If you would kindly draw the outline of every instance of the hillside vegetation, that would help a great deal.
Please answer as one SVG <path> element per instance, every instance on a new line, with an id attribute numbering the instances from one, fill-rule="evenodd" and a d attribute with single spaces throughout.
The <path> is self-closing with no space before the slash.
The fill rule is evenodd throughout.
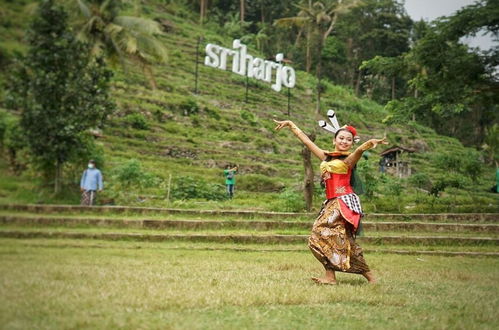
<path id="1" fill-rule="evenodd" d="M 499 212 L 499 195 L 490 193 L 496 171 L 482 163 L 482 155 L 474 149 L 466 148 L 455 138 L 437 135 L 433 130 L 413 122 L 391 124 L 389 113 L 380 105 L 366 98 L 357 98 L 350 89 L 326 82 L 319 116 L 315 111 L 317 78 L 297 70 L 297 85 L 290 92 L 290 114 L 288 118 L 288 91 L 274 92 L 269 85 L 249 78 L 248 97 L 245 103 L 246 79 L 229 71 L 221 71 L 203 65 L 204 47 L 208 41 L 231 49 L 232 37 L 215 25 L 199 26 L 197 16 L 186 7 L 173 2 L 147 0 L 127 10 L 139 11 L 141 16 L 152 18 L 162 22 L 166 34 L 159 39 L 168 47 L 168 60 L 166 64 L 152 66 L 158 88 L 153 91 L 139 68 L 113 67 L 112 95 L 118 106 L 108 126 L 95 133 L 98 148 L 93 153 L 105 177 L 105 188 L 99 202 L 109 204 L 193 208 L 225 208 L 285 211 L 301 211 L 304 207 L 302 195 L 303 169 L 300 144 L 289 131 L 275 133 L 273 119 L 291 119 L 308 134 L 317 130 L 317 144 L 325 149 L 332 149 L 331 135 L 316 128 L 318 119 L 324 119 L 328 109 L 336 109 L 341 124 L 350 124 L 356 126 L 363 141 L 373 137 L 387 136 L 391 146 L 402 146 L 417 151 L 410 156 L 414 175 L 406 179 L 400 179 L 378 173 L 379 154 L 386 146 L 381 146 L 371 152 L 367 160 L 362 160 L 359 167 L 370 193 L 363 197 L 366 212 Z M 79 203 L 78 182 L 86 163 L 68 164 L 65 169 L 66 188 L 64 194 L 53 197 L 49 185 L 27 161 L 28 153 L 12 156 L 3 143 L 3 155 L 0 164 L 0 203 Z M 4 83 L 15 54 L 25 50 L 24 34 L 33 5 L 33 1 L 14 1 L 0 0 L 0 82 Z M 234 200 L 225 200 L 222 170 L 228 164 L 239 164 Z M 3 122 L 15 121 L 19 113 L 4 106 L 0 114 Z M 319 209 L 322 198 L 317 169 L 315 208 Z M 194 93 L 196 67 L 199 72 L 198 93 Z M 196 47 L 200 36 L 199 58 L 196 66 Z M 250 54 L 262 57 L 257 50 L 249 48 Z M 314 166 L 318 169 L 319 162 L 314 159 Z"/>

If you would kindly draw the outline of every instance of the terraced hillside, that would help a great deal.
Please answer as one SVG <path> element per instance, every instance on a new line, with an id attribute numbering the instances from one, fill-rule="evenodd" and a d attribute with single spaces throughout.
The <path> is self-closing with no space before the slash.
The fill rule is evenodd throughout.
<path id="1" fill-rule="evenodd" d="M 300 200 L 303 177 L 301 146 L 289 132 L 275 133 L 273 119 L 288 119 L 288 90 L 276 93 L 265 83 L 249 80 L 247 101 L 245 77 L 207 67 L 202 64 L 204 44 L 211 42 L 230 47 L 233 38 L 214 26 L 199 26 L 195 15 L 179 4 L 150 0 L 141 2 L 140 14 L 168 23 L 167 30 L 161 39 L 169 48 L 169 59 L 167 65 L 153 66 L 159 89 L 151 90 L 141 72 L 132 68 L 125 70 L 116 67 L 112 93 L 119 106 L 109 125 L 96 140 L 103 151 L 102 161 L 107 187 L 100 200 L 106 204 L 215 209 L 238 209 L 298 211 L 304 208 Z M 392 145 L 401 145 L 416 150 L 411 159 L 414 173 L 423 173 L 433 182 L 449 173 L 434 160 L 442 153 L 465 154 L 473 152 L 453 138 L 436 135 L 433 131 L 414 122 L 403 125 L 391 125 L 382 122 L 389 114 L 382 106 L 364 98 L 358 98 L 348 89 L 327 83 L 320 114 L 315 113 L 315 78 L 298 70 L 296 87 L 290 93 L 290 118 L 307 132 L 316 131 L 316 120 L 324 117 L 327 109 L 334 108 L 339 112 L 341 123 L 349 123 L 357 126 L 363 140 L 373 137 L 387 136 Z M 379 148 L 371 153 L 369 160 L 362 165 L 363 173 L 372 173 L 375 181 L 385 181 L 386 185 L 380 184 L 375 195 L 365 201 L 366 211 L 371 212 L 420 212 L 443 211 L 449 212 L 474 211 L 478 205 L 481 211 L 498 212 L 499 198 L 488 191 L 492 183 L 492 169 L 486 168 L 474 179 L 466 178 L 456 187 L 447 189 L 440 198 L 430 197 L 411 181 L 392 178 L 380 179 L 377 169 Z M 65 198 L 54 197 L 30 185 L 37 180 L 35 171 L 29 171 L 21 178 L 13 176 L 6 161 L 1 161 L 0 170 L 4 178 L 0 188 L 0 202 L 40 203 L 45 201 L 78 203 L 76 186 L 82 169 L 76 165 L 66 168 L 67 185 L 74 188 Z M 233 201 L 208 201 L 204 199 L 174 200 L 166 198 L 170 185 L 190 179 L 220 185 L 218 189 L 223 191 L 221 170 L 227 163 L 238 164 L 240 168 L 237 184 L 238 193 Z M 16 3 L 1 0 L 2 11 L 9 20 L 9 26 L 0 31 L 3 40 L 0 44 L 9 54 L 15 50 L 23 51 L 23 31 L 28 21 L 23 18 L 32 2 Z M 145 172 L 156 179 L 150 187 L 122 186 L 116 177 L 116 169 L 135 158 Z M 331 137 L 325 132 L 317 131 L 317 143 L 325 149 L 331 149 Z M 194 93 L 196 67 L 199 72 L 198 93 Z M 322 196 L 318 187 L 315 209 L 319 207 Z M 199 37 L 203 38 L 199 45 L 198 64 L 196 58 Z M 407 193 L 401 194 L 400 190 L 391 188 L 401 186 Z M 257 50 L 249 48 L 252 54 L 258 55 Z M 2 80 L 7 72 L 1 72 Z"/>

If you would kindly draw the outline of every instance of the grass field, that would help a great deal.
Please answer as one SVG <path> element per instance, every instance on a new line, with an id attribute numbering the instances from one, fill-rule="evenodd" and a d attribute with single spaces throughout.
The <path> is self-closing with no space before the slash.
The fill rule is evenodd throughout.
<path id="1" fill-rule="evenodd" d="M 141 329 L 333 329 L 495 329 L 499 327 L 496 310 L 499 306 L 497 279 L 499 275 L 499 259 L 483 257 L 406 256 L 372 253 L 366 255 L 366 259 L 379 278 L 379 284 L 369 285 L 358 275 L 338 274 L 339 286 L 317 286 L 308 279 L 322 272 L 321 265 L 306 251 L 237 251 L 224 244 L 122 242 L 46 239 L 18 240 L 0 239 L 0 329 L 102 329 L 106 328 Z"/>

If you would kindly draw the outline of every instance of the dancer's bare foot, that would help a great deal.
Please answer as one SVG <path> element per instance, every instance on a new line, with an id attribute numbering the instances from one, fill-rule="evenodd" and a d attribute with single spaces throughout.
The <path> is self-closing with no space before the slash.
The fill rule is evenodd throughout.
<path id="1" fill-rule="evenodd" d="M 376 278 L 375 278 L 373 273 L 369 271 L 370 272 L 367 272 L 363 274 L 362 275 L 367 279 L 370 284 L 372 284 L 377 283 L 377 282 Z"/>
<path id="2" fill-rule="evenodd" d="M 316 283 L 318 284 L 327 285 L 336 285 L 337 283 L 335 279 L 327 278 L 312 277 L 311 279 Z"/>

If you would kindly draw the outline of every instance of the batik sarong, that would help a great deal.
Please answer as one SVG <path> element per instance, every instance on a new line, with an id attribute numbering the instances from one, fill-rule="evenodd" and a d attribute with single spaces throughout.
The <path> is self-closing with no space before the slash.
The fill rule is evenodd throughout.
<path id="1" fill-rule="evenodd" d="M 87 190 L 89 191 L 84 191 L 82 192 L 81 201 L 81 205 L 90 206 L 94 205 L 95 201 L 96 191 L 92 190 Z"/>
<path id="2" fill-rule="evenodd" d="M 313 225 L 312 233 L 309 239 L 308 245 L 315 257 L 323 264 L 326 269 L 331 270 L 344 272 L 361 274 L 369 272 L 369 268 L 364 259 L 362 249 L 355 241 L 353 234 L 353 225 L 346 221 L 341 214 L 340 209 L 339 200 L 337 198 L 326 201 L 319 214 Z"/>

